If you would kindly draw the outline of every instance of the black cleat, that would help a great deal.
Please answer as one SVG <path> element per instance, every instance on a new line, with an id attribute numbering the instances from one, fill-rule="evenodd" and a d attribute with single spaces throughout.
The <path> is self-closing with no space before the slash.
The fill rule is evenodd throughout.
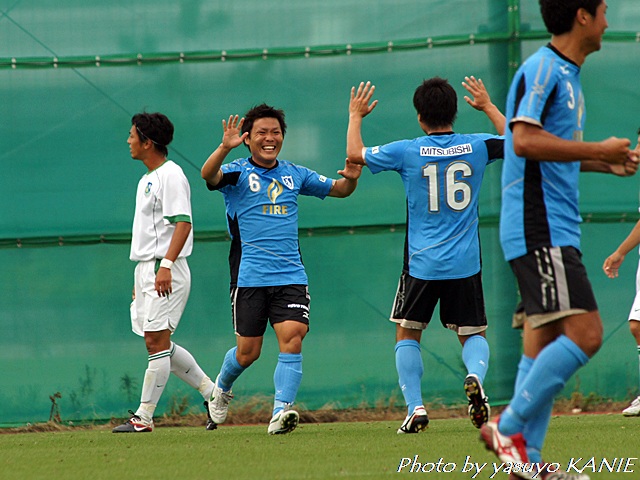
<path id="1" fill-rule="evenodd" d="M 206 430 L 213 430 L 217 429 L 217 425 L 211 418 L 208 407 L 208 402 L 204 400 L 204 405 L 207 416 L 207 421 L 205 426 Z"/>

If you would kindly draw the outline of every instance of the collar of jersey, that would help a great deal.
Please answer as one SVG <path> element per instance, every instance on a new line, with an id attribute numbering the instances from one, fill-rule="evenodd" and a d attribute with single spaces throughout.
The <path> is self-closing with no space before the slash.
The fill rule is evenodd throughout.
<path id="1" fill-rule="evenodd" d="M 276 158 L 276 162 L 274 166 L 272 167 L 265 167 L 258 164 L 254 161 L 252 157 L 249 157 L 248 160 L 254 167 L 260 168 L 266 170 L 264 171 L 268 171 L 276 168 L 279 166 L 279 162 Z"/>
<path id="2" fill-rule="evenodd" d="M 549 42 L 546 46 L 550 49 L 557 55 L 574 66 L 579 70 L 580 70 L 580 66 L 577 65 L 574 61 L 567 57 L 563 54 Z"/>
<path id="3" fill-rule="evenodd" d="M 455 133 L 453 131 L 449 131 L 447 132 L 433 132 L 428 134 L 428 136 L 446 135 L 451 135 Z"/>
<path id="4" fill-rule="evenodd" d="M 148 170 L 146 174 L 147 175 L 151 173 L 152 173 L 160 168 L 167 163 L 167 159 L 163 162 L 154 169 L 152 170 Z"/>

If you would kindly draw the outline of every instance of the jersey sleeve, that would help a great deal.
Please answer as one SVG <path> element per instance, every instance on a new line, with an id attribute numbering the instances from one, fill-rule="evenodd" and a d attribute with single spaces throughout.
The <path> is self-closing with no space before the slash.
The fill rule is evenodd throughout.
<path id="1" fill-rule="evenodd" d="M 302 177 L 300 192 L 301 195 L 314 196 L 323 199 L 329 194 L 333 184 L 333 180 L 317 173 L 317 172 L 302 166 L 296 166 L 298 172 Z"/>
<path id="2" fill-rule="evenodd" d="M 404 154 L 409 144 L 408 140 L 403 140 L 390 143 L 385 145 L 366 148 L 365 159 L 367 165 L 372 173 L 376 174 L 380 172 L 389 170 L 400 171 L 402 168 Z"/>
<path id="3" fill-rule="evenodd" d="M 546 106 L 550 99 L 556 94 L 556 90 L 558 78 L 557 64 L 554 59 L 547 56 L 539 56 L 536 62 L 531 62 L 524 66 L 523 71 L 523 75 L 520 79 L 519 88 L 524 90 L 516 110 L 508 125 L 512 127 L 514 123 L 523 122 L 543 127 L 543 118 Z"/>
<path id="4" fill-rule="evenodd" d="M 241 169 L 237 161 L 235 161 L 230 163 L 222 165 L 221 170 L 223 175 L 221 181 L 214 186 L 206 182 L 206 185 L 209 191 L 221 191 L 230 186 L 232 187 L 236 185 L 241 174 Z"/>
<path id="5" fill-rule="evenodd" d="M 162 213 L 165 225 L 181 222 L 192 223 L 192 215 L 190 197 L 190 187 L 187 179 L 181 169 L 172 171 L 171 174 L 166 176 L 162 190 Z"/>
<path id="6" fill-rule="evenodd" d="M 504 158 L 504 136 L 485 133 L 478 133 L 473 135 L 474 137 L 483 141 L 487 152 L 487 164 L 493 163 L 496 160 Z"/>

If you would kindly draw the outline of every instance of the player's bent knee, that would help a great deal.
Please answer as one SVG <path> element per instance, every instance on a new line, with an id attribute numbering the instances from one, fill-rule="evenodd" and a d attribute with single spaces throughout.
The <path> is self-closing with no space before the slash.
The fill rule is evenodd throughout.
<path id="1" fill-rule="evenodd" d="M 261 352 L 259 350 L 246 353 L 237 353 L 236 358 L 238 362 L 243 368 L 247 368 L 259 358 Z"/>
<path id="2" fill-rule="evenodd" d="M 580 338 L 579 342 L 577 342 L 578 345 L 585 354 L 590 358 L 594 356 L 598 351 L 602 344 L 602 336 L 601 332 L 585 332 L 586 334 Z"/>

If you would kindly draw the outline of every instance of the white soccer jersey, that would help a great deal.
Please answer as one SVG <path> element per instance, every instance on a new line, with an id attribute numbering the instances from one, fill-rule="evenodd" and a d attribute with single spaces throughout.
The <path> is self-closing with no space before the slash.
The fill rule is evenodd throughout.
<path id="1" fill-rule="evenodd" d="M 175 223 L 182 221 L 192 223 L 189 183 L 180 166 L 169 160 L 156 169 L 145 174 L 139 182 L 136 195 L 136 206 L 133 224 L 130 257 L 131 261 L 144 261 L 163 258 L 168 250 L 175 228 Z M 191 254 L 193 245 L 193 227 L 179 256 L 186 257 Z"/>

